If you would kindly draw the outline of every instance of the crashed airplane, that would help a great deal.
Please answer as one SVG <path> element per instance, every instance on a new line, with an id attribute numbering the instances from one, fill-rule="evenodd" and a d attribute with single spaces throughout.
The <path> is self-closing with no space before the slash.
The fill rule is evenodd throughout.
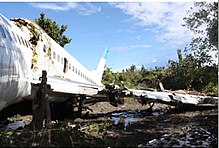
<path id="1" fill-rule="evenodd" d="M 185 110 L 204 109 L 218 108 L 218 97 L 202 95 L 203 94 L 195 94 L 191 92 L 183 90 L 178 90 L 174 91 L 166 90 L 163 88 L 163 84 L 160 82 L 159 84 L 161 91 L 158 91 L 154 89 L 148 89 L 142 90 L 130 89 L 126 87 L 123 85 L 119 87 L 120 86 L 112 86 L 116 89 L 114 91 L 118 93 L 117 97 L 119 98 L 121 96 L 133 97 L 137 98 L 139 102 L 143 105 L 145 105 L 149 104 L 150 107 L 153 107 L 154 103 L 158 103 L 165 104 L 176 107 L 176 108 Z"/>
<path id="2" fill-rule="evenodd" d="M 0 14 L 0 95 L 0 111 L 9 106 L 23 100 L 33 100 L 33 99 L 41 81 L 42 71 L 47 71 L 48 99 L 52 102 L 63 102 L 67 100 L 72 103 L 80 103 L 80 100 L 84 100 L 88 102 L 90 98 L 96 98 L 97 102 L 102 101 L 103 95 L 112 105 L 117 106 L 124 103 L 124 96 L 133 96 L 138 98 L 142 104 L 148 104 L 146 103 L 157 102 L 182 107 L 189 105 L 198 105 L 205 104 L 210 102 L 216 104 L 218 103 L 218 98 L 216 97 L 182 94 L 174 92 L 166 91 L 161 92 L 145 90 L 139 90 L 129 89 L 124 87 L 104 86 L 101 81 L 106 61 L 108 50 L 106 49 L 95 71 L 90 71 L 87 69 L 78 61 L 56 42 L 42 29 L 35 23 L 29 20 L 21 18 L 16 18 L 9 20 Z"/>
<path id="3" fill-rule="evenodd" d="M 101 81 L 106 61 L 108 50 L 106 49 L 98 64 L 96 69 L 92 71 L 88 70 L 62 47 L 49 36 L 48 36 L 44 30 L 35 23 L 29 20 L 21 18 L 15 18 L 9 20 L 0 14 L 0 90 L 0 110 L 23 100 L 33 100 L 35 94 L 41 82 L 42 71 L 47 71 L 47 84 L 49 89 L 48 93 L 49 97 L 48 99 L 52 102 L 63 102 L 69 99 L 78 100 L 74 98 L 92 97 L 105 88 Z"/>

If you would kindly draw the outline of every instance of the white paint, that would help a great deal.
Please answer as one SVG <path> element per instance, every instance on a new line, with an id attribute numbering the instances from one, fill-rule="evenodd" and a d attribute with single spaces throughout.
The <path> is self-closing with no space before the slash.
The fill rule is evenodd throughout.
<path id="1" fill-rule="evenodd" d="M 91 96 L 97 93 L 104 88 L 101 82 L 103 72 L 106 61 L 106 55 L 101 58 L 96 71 L 90 71 L 86 68 L 63 48 L 58 44 L 51 38 L 35 23 L 28 20 L 24 19 L 28 24 L 33 23 L 36 29 L 40 34 L 40 38 L 35 48 L 29 41 L 32 37 L 32 33 L 28 29 L 29 25 L 19 28 L 14 21 L 10 21 L 6 18 L 0 14 L 0 24 L 3 28 L 4 32 L 9 32 L 4 38 L 0 31 L 0 68 L 0 110 L 23 99 L 32 99 L 35 90 L 33 89 L 32 84 L 40 83 L 39 79 L 42 75 L 42 70 L 47 70 L 47 84 L 50 85 L 53 92 L 49 98 L 50 100 L 57 101 L 63 101 L 69 97 L 78 94 L 83 94 Z M 35 49 L 38 56 L 36 64 L 37 70 L 31 69 L 33 53 L 33 49 Z M 66 94 L 66 97 L 60 97 L 59 94 Z M 49 47 L 51 50 L 51 56 L 48 56 L 49 52 Z M 9 39 L 11 35 L 12 39 Z M 64 69 L 64 64 L 66 66 Z"/>

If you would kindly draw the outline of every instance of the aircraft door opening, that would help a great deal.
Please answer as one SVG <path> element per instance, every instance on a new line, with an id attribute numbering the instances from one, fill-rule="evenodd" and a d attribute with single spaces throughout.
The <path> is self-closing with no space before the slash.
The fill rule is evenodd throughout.
<path id="1" fill-rule="evenodd" d="M 68 69 L 68 61 L 65 57 L 64 60 L 64 67 L 63 72 L 66 73 Z"/>

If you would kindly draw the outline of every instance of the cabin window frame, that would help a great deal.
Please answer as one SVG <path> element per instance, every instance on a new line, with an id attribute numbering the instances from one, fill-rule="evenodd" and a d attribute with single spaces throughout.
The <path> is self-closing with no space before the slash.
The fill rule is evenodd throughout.
<path id="1" fill-rule="evenodd" d="M 15 36 L 15 34 L 12 30 L 12 34 L 15 41 L 17 44 L 17 40 Z"/>
<path id="2" fill-rule="evenodd" d="M 26 40 L 24 39 L 26 47 L 29 48 Z"/>
<path id="3" fill-rule="evenodd" d="M 64 58 L 64 63 L 63 72 L 66 73 L 67 73 L 69 65 L 67 58 Z"/>
<path id="4" fill-rule="evenodd" d="M 20 44 L 21 46 L 22 43 L 20 38 L 18 34 L 16 34 L 17 37 Z"/>
<path id="5" fill-rule="evenodd" d="M 69 63 L 69 70 L 71 70 L 71 63 Z"/>
<path id="6" fill-rule="evenodd" d="M 20 37 L 23 44 L 24 47 L 25 45 L 25 43 L 23 38 L 21 37 Z"/>

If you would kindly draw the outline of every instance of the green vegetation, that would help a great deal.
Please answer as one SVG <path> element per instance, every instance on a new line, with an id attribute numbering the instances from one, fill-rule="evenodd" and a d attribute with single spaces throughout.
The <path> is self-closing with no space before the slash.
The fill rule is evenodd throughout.
<path id="1" fill-rule="evenodd" d="M 138 100 L 134 98 L 127 98 L 124 100 L 125 104 L 137 104 L 138 102 Z"/>
<path id="2" fill-rule="evenodd" d="M 153 70 L 146 70 L 143 65 L 140 69 L 136 69 L 134 65 L 127 69 L 120 72 L 113 72 L 110 68 L 106 68 L 103 76 L 102 83 L 105 84 L 113 83 L 119 85 L 123 81 L 125 85 L 129 88 L 141 89 L 148 88 L 152 88 L 159 89 L 159 82 L 161 81 L 163 84 L 165 89 L 169 89 L 174 90 L 181 89 L 194 90 L 206 93 L 217 96 L 218 88 L 218 77 L 217 73 L 218 71 L 218 67 L 216 64 L 210 65 L 212 66 L 207 65 L 199 67 L 198 64 L 193 55 L 190 54 L 185 56 L 185 57 L 178 61 L 169 61 L 169 67 L 166 68 L 162 67 L 157 67 Z"/>
<path id="3" fill-rule="evenodd" d="M 179 89 L 183 89 L 194 90 L 206 93 L 217 96 L 218 94 L 218 64 L 212 64 L 212 58 L 210 55 L 211 52 L 216 50 L 218 47 L 218 2 L 211 3 L 201 2 L 195 2 L 194 5 L 197 11 L 191 12 L 193 11 L 188 11 L 189 17 L 184 19 L 185 23 L 183 26 L 187 27 L 192 31 L 199 35 L 197 38 L 193 38 L 190 44 L 185 49 L 183 52 L 179 49 L 177 50 L 178 60 L 174 61 L 169 59 L 169 65 L 167 68 L 161 67 L 157 67 L 153 70 L 146 70 L 142 64 L 141 69 L 136 69 L 135 65 L 129 66 L 131 67 L 121 72 L 112 72 L 111 68 L 106 68 L 103 76 L 102 83 L 105 84 L 113 83 L 119 85 L 123 81 L 125 85 L 129 88 L 134 88 L 138 89 L 143 88 L 154 88 L 159 89 L 159 82 L 162 82 L 165 88 L 173 90 Z M 203 29 L 202 25 L 207 25 L 206 29 Z M 190 8 L 192 10 L 195 8 Z"/>
<path id="4" fill-rule="evenodd" d="M 43 13 L 41 13 L 39 18 L 37 19 L 35 19 L 35 21 L 48 35 L 56 41 L 59 45 L 63 47 L 67 44 L 71 42 L 71 39 L 69 38 L 65 35 L 63 33 L 67 30 L 68 26 L 66 25 L 61 25 L 61 27 L 59 27 L 59 25 L 55 22 L 57 21 L 52 21 L 51 19 L 47 18 L 45 18 L 45 14 Z"/>
<path id="5" fill-rule="evenodd" d="M 195 2 L 193 6 L 197 9 L 194 12 L 192 7 L 190 11 L 188 11 L 189 17 L 185 17 L 183 18 L 185 22 L 184 26 L 185 26 L 198 35 L 198 37 L 192 39 L 191 43 L 188 46 L 186 50 L 190 50 L 194 52 L 195 57 L 198 63 L 198 67 L 206 63 L 211 63 L 210 52 L 218 50 L 218 2 L 209 3 L 203 2 Z M 203 30 L 204 27 L 202 26 L 208 26 L 204 29 Z"/>

